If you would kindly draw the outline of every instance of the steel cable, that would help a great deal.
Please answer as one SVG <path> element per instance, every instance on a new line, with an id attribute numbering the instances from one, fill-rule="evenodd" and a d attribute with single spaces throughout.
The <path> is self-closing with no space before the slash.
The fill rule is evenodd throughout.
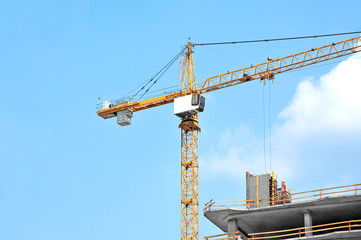
<path id="1" fill-rule="evenodd" d="M 140 100 L 150 89 L 159 79 L 179 57 L 180 56 L 181 56 L 186 48 L 182 48 L 182 50 L 175 55 L 165 66 L 150 78 L 147 83 L 140 88 L 129 100 L 130 101 L 132 101 L 145 87 L 151 83 L 154 83 L 144 92 L 138 100 Z M 158 76 L 159 74 L 159 76 L 154 82 L 152 81 Z M 133 89 L 131 92 L 132 92 L 135 90 Z M 137 89 L 139 87 L 138 85 Z"/>
<path id="2" fill-rule="evenodd" d="M 292 37 L 282 38 L 266 39 L 260 40 L 262 39 L 254 40 L 245 40 L 241 41 L 223 42 L 203 43 L 196 43 L 192 45 L 194 46 L 200 46 L 217 45 L 236 44 L 254 43 L 265 42 L 277 41 L 292 40 L 304 39 L 311 38 L 317 38 L 335 36 L 344 35 L 357 34 L 361 33 L 361 31 L 356 31 L 354 32 L 336 33 L 332 34 L 314 35 L 304 36 Z"/>

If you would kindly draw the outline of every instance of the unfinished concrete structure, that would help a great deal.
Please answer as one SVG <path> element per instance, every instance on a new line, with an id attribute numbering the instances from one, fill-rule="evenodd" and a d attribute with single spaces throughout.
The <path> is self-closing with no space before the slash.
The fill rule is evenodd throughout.
<path id="1" fill-rule="evenodd" d="M 251 209 L 252 208 L 256 208 L 277 205 L 287 203 L 291 203 L 292 199 L 293 189 L 287 188 L 285 182 L 282 182 L 282 187 L 278 187 L 277 177 L 275 177 L 274 173 L 270 174 L 253 175 L 246 171 L 246 198 Z"/>
<path id="2" fill-rule="evenodd" d="M 361 196 L 358 188 L 361 184 L 349 185 L 346 191 L 340 187 L 304 192 L 311 196 L 311 199 L 306 197 L 298 197 L 297 193 L 293 195 L 288 193 L 285 197 L 293 196 L 297 199 L 303 200 L 298 202 L 285 201 L 284 195 L 278 200 L 277 204 L 270 204 L 273 200 L 269 197 L 270 201 L 266 202 L 267 194 L 266 190 L 270 187 L 266 180 L 270 178 L 269 174 L 260 175 L 258 178 L 247 173 L 247 199 L 242 210 L 237 207 L 227 207 L 227 205 L 215 205 L 216 201 L 210 202 L 204 212 L 204 216 L 224 232 L 229 234 L 217 237 L 219 238 L 240 239 L 320 239 L 361 239 Z M 259 201 L 258 208 L 254 200 L 261 197 L 265 199 Z M 212 237 L 205 237 L 210 240 L 215 239 Z M 253 188 L 257 185 L 257 189 Z M 316 199 L 314 197 L 319 194 Z"/>

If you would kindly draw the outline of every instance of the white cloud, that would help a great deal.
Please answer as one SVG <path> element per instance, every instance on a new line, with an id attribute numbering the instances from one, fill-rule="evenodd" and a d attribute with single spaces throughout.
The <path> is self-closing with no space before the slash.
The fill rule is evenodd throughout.
<path id="1" fill-rule="evenodd" d="M 237 177 L 245 174 L 244 169 L 250 170 L 256 168 L 258 169 L 263 167 L 263 150 L 261 153 L 258 149 L 263 149 L 263 142 L 260 142 L 256 137 L 252 135 L 249 128 L 243 126 L 231 131 L 230 129 L 225 130 L 220 138 L 219 148 L 209 150 L 208 152 L 201 156 L 201 163 L 202 171 L 206 177 L 207 176 L 221 175 L 225 174 L 232 177 Z M 202 161 L 202 159 L 207 159 L 206 161 Z"/>
<path id="2" fill-rule="evenodd" d="M 336 167 L 338 163 L 347 160 L 342 158 L 343 151 L 354 152 L 353 158 L 351 153 L 345 154 L 350 161 L 361 155 L 361 55 L 350 56 L 347 60 L 340 63 L 329 72 L 316 81 L 311 78 L 306 79 L 299 84 L 291 102 L 279 115 L 277 123 L 272 128 L 272 166 L 282 178 L 290 179 L 294 177 L 299 177 L 307 171 L 312 171 L 312 167 L 323 162 L 323 169 L 317 169 L 317 171 L 329 170 Z M 240 178 L 248 171 L 258 174 L 264 172 L 263 138 L 259 139 L 245 126 L 232 130 L 226 129 L 220 138 L 219 149 L 209 151 L 201 155 L 201 164 L 203 174 L 210 177 L 225 176 Z M 343 173 L 346 178 L 348 173 Z"/>
<path id="3" fill-rule="evenodd" d="M 323 76 L 319 80 L 314 83 L 309 80 L 304 81 L 299 84 L 297 91 L 290 105 L 281 112 L 280 117 L 286 121 L 285 124 L 289 130 L 291 125 L 293 125 L 292 129 L 297 129 L 297 131 L 313 131 L 320 128 L 331 128 L 337 130 L 361 129 L 361 103 L 360 99 L 361 87 L 361 61 L 360 56 L 354 56 L 340 63 L 329 73 Z"/>

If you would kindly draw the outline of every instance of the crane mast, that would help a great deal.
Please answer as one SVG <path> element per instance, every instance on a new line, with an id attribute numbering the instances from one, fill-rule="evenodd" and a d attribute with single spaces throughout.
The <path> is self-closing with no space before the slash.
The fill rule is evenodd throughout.
<path id="1" fill-rule="evenodd" d="M 201 130 L 198 124 L 198 114 L 190 114 L 181 117 L 181 123 L 179 127 L 181 130 L 181 240 L 199 240 L 199 196 L 198 192 L 199 186 L 199 181 L 198 145 L 198 134 Z M 182 80 L 182 92 L 196 92 L 196 81 L 193 60 L 192 44 L 188 42 L 184 65 L 184 68 Z"/>
<path id="2" fill-rule="evenodd" d="M 293 70 L 359 52 L 361 51 L 361 37 L 355 37 L 336 43 L 313 49 L 263 63 L 207 78 L 197 86 L 194 70 L 192 44 L 188 42 L 181 71 L 182 87 L 181 91 L 150 99 L 135 102 L 119 101 L 115 104 L 105 101 L 108 104 L 103 104 L 103 108 L 97 111 L 98 115 L 105 119 L 117 116 L 119 125 L 129 125 L 134 112 L 170 103 L 175 102 L 175 115 L 179 116 L 181 120 L 179 127 L 181 130 L 181 240 L 199 240 L 199 190 L 198 135 L 201 130 L 198 121 L 198 112 L 203 111 L 205 98 L 199 94 L 201 94 L 255 80 L 265 81 L 266 80 L 272 80 L 276 74 Z M 182 105 L 184 99 L 191 102 L 187 110 L 176 112 L 176 105 Z M 198 108 L 193 107 L 194 99 Z M 124 118 L 123 122 L 119 122 L 119 117 Z"/>
<path id="3" fill-rule="evenodd" d="M 197 114 L 192 116 L 182 118 L 181 124 L 179 126 L 181 129 L 181 240 L 198 240 L 199 238 L 199 188 L 199 183 L 198 181 L 199 177 L 198 148 L 198 134 L 201 129 L 198 124 Z"/>

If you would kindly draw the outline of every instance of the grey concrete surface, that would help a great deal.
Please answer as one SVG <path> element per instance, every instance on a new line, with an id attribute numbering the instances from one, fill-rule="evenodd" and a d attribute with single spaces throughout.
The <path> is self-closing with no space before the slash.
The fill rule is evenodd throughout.
<path id="1" fill-rule="evenodd" d="M 259 207 L 263 207 L 268 206 L 270 205 L 267 200 L 270 196 L 269 192 L 270 186 L 269 181 L 271 176 L 270 174 L 258 175 L 251 177 L 249 176 L 249 172 L 246 172 L 246 198 L 247 200 L 260 199 L 265 199 L 263 200 L 259 200 L 258 203 Z M 257 208 L 256 201 L 250 201 L 251 207 L 252 208 Z"/>
<path id="2" fill-rule="evenodd" d="M 304 227 L 312 227 L 312 216 L 310 212 L 311 211 L 306 210 L 304 213 Z M 310 231 L 312 231 L 312 228 L 306 228 L 308 229 L 306 230 L 311 232 L 306 232 L 305 236 L 306 235 L 307 236 L 311 236 L 314 234 Z"/>
<path id="3" fill-rule="evenodd" d="M 230 233 L 234 232 L 238 232 L 238 224 L 236 219 L 231 219 L 233 220 L 228 221 L 227 226 L 227 232 L 231 232 Z M 231 235 L 228 236 L 231 237 L 232 237 L 232 233 Z M 239 239 L 237 238 L 233 239 L 235 240 Z"/>
<path id="4" fill-rule="evenodd" d="M 233 208 L 210 210 L 204 212 L 204 216 L 222 230 L 222 231 L 227 232 L 228 228 L 228 222 L 233 219 L 237 220 L 238 229 L 246 234 L 261 232 L 282 230 L 301 227 L 304 227 L 305 223 L 304 214 L 308 211 L 312 217 L 312 224 L 317 225 L 342 221 L 361 219 L 361 195 L 353 196 L 343 196 L 323 198 L 322 200 L 309 201 L 272 206 L 262 208 L 246 210 L 247 209 L 231 209 Z"/>

